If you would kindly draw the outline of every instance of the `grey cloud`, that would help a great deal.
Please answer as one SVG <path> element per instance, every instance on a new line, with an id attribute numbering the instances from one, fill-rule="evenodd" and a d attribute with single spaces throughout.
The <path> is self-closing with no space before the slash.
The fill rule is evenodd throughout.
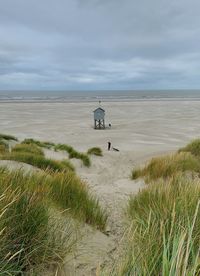
<path id="1" fill-rule="evenodd" d="M 0 89 L 100 89 L 175 88 L 199 88 L 200 82 L 198 74 L 200 67 L 200 20 L 199 16 L 200 2 L 196 0 L 178 0 L 174 1 L 158 0 L 123 0 L 44 0 L 20 0 L 16 1 L 10 0 L 0 0 Z"/>

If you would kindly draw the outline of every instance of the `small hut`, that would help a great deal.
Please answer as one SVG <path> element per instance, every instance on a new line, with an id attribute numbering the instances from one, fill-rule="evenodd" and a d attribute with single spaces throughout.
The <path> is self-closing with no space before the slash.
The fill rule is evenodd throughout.
<path id="1" fill-rule="evenodd" d="M 105 129 L 105 110 L 100 107 L 99 107 L 93 111 L 94 115 L 94 129 Z"/>

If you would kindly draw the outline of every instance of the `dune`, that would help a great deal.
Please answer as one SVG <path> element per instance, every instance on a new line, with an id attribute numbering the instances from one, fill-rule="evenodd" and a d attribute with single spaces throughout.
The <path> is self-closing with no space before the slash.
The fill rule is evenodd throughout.
<path id="1" fill-rule="evenodd" d="M 101 204 L 108 212 L 108 224 L 104 234 L 91 228 L 85 231 L 84 239 L 77 245 L 79 255 L 74 255 L 62 268 L 60 275 L 70 275 L 74 276 L 93 275 L 98 271 L 99 267 L 111 266 L 113 259 L 117 254 L 120 241 L 124 231 L 124 209 L 131 194 L 137 194 L 144 186 L 143 180 L 130 180 L 132 168 L 155 156 L 174 151 L 186 144 L 190 140 L 200 135 L 199 121 L 200 113 L 200 102 L 194 101 L 141 101 L 139 102 L 107 102 L 103 104 L 106 111 L 106 123 L 112 123 L 112 128 L 104 130 L 94 130 L 92 112 L 96 107 L 94 103 L 7 103 L 1 104 L 1 115 L 0 120 L 7 123 L 2 125 L 1 132 L 15 135 L 21 140 L 25 138 L 34 138 L 42 140 L 68 144 L 83 152 L 87 152 L 89 148 L 97 146 L 103 150 L 103 157 L 91 156 L 91 167 L 85 167 L 81 161 L 76 159 L 71 159 L 78 175 L 88 183 L 92 193 L 98 197 Z M 69 156 L 64 152 L 56 152 L 45 148 L 45 155 L 49 158 L 60 160 Z M 119 148 L 119 152 L 107 151 L 107 144 L 109 140 L 115 148 Z M 22 166 L 13 161 L 1 161 L 0 165 L 15 166 Z"/>

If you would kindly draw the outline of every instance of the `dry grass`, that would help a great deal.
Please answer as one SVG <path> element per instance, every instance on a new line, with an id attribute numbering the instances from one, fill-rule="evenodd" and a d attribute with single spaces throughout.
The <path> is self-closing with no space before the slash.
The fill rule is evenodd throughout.
<path id="1" fill-rule="evenodd" d="M 37 155 L 44 156 L 44 153 L 41 148 L 34 144 L 25 144 L 21 143 L 23 144 L 18 144 L 16 145 L 12 148 L 12 152 L 21 153 L 27 153 Z"/>
<path id="2" fill-rule="evenodd" d="M 11 173 L 1 167 L 0 172 L 0 249 L 0 275 L 23 275 L 31 270 L 35 269 L 42 264 L 43 268 L 52 264 L 57 264 L 61 262 L 66 254 L 71 252 L 73 243 L 72 231 L 67 221 L 65 227 L 61 227 L 60 222 L 56 219 L 50 216 L 47 198 L 47 191 L 45 186 L 41 185 L 44 180 L 44 176 L 35 175 L 29 176 L 24 176 L 22 172 L 19 171 Z"/>
<path id="3" fill-rule="evenodd" d="M 132 179 L 136 179 L 140 177 L 145 177 L 145 178 L 147 182 L 153 180 L 163 177 L 165 178 L 170 177 L 174 175 L 179 172 L 184 172 L 189 171 L 199 173 L 200 171 L 200 163 L 199 159 L 188 152 L 181 152 L 179 153 L 173 154 L 160 157 L 153 158 L 145 167 L 141 169 L 137 169 L 132 171 Z"/>
<path id="4" fill-rule="evenodd" d="M 68 160 L 60 161 L 50 159 L 46 158 L 43 156 L 25 152 L 15 151 L 10 153 L 2 155 L 1 158 L 1 159 L 6 160 L 12 160 L 21 162 L 29 164 L 35 167 L 39 168 L 43 170 L 52 170 L 56 172 L 57 171 L 64 171 L 73 170 L 74 172 L 74 168 L 73 166 Z"/>
<path id="5" fill-rule="evenodd" d="M 193 141 L 184 147 L 179 150 L 179 152 L 189 152 L 195 156 L 198 157 L 200 157 L 200 139 L 197 139 Z"/>
<path id="6" fill-rule="evenodd" d="M 107 214 L 105 210 L 101 208 L 99 203 L 96 197 L 91 195 L 86 184 L 77 177 L 72 171 L 67 173 L 57 173 L 52 175 L 51 186 L 51 191 L 50 195 L 54 202 L 56 202 L 61 209 L 66 209 L 75 216 L 75 217 L 84 222 L 94 226 L 100 230 L 104 230 L 106 225 L 107 219 Z"/>
<path id="7" fill-rule="evenodd" d="M 51 172 L 39 173 L 33 173 L 24 175 L 23 171 L 10 172 L 4 168 L 0 168 L 0 265 L 0 275 L 23 275 L 32 271 L 37 271 L 51 265 L 57 265 L 63 262 L 65 256 L 71 252 L 76 241 L 76 230 L 72 227 L 70 217 L 74 217 L 80 221 L 88 223 L 102 230 L 104 229 L 107 217 L 105 211 L 100 206 L 97 200 L 90 194 L 86 185 L 72 172 L 64 173 L 55 173 Z M 62 213 L 62 219 L 57 215 L 58 211 Z"/>
<path id="8" fill-rule="evenodd" d="M 129 230 L 126 242 L 126 249 L 124 253 L 125 256 L 123 260 L 119 261 L 111 275 L 173 275 L 199 275 L 200 271 L 200 261 L 199 257 L 200 243 L 200 180 L 188 180 L 184 177 L 180 175 L 167 180 L 160 180 L 147 186 L 147 188 L 139 192 L 137 196 L 130 198 L 128 208 L 129 218 L 132 224 Z"/>

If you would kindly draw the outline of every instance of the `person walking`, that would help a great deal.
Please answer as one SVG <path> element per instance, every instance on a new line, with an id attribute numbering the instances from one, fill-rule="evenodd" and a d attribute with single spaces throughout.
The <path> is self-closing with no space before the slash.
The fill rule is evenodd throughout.
<path id="1" fill-rule="evenodd" d="M 108 151 L 110 151 L 111 147 L 111 142 L 109 140 L 108 145 Z"/>

